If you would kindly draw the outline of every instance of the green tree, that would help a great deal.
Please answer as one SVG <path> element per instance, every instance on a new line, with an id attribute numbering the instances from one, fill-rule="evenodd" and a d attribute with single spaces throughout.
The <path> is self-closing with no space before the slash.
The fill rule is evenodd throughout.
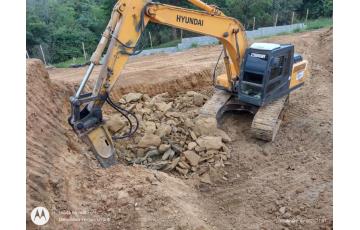
<path id="1" fill-rule="evenodd" d="M 227 9 L 230 15 L 236 18 L 244 25 L 246 29 L 252 27 L 253 17 L 256 17 L 256 21 L 257 27 L 262 26 L 267 26 L 271 23 L 272 19 L 271 12 L 272 14 L 272 4 L 271 0 L 225 0 L 228 7 Z"/>
<path id="2" fill-rule="evenodd" d="M 66 0 L 31 0 L 27 2 L 27 35 L 26 42 L 28 51 L 33 55 L 38 52 L 38 45 L 40 44 L 46 49 L 47 59 L 52 62 L 57 62 L 64 61 L 73 57 L 77 57 L 82 55 L 81 43 L 84 42 L 89 52 L 95 49 L 101 34 L 106 24 L 112 9 L 107 9 L 108 5 L 104 6 L 93 0 L 80 0 L 76 1 Z M 105 3 L 110 5 L 110 1 L 105 1 Z"/>
<path id="3" fill-rule="evenodd" d="M 39 54 L 39 45 L 41 44 L 46 53 L 48 62 L 53 63 L 65 61 L 74 57 L 78 57 L 82 56 L 82 42 L 84 42 L 88 53 L 93 52 L 108 21 L 114 5 L 117 1 L 113 0 L 27 0 L 26 31 L 26 46 L 31 56 L 35 56 L 42 57 Z M 205 0 L 206 3 L 216 5 L 227 15 L 236 18 L 248 29 L 252 29 L 253 17 L 256 17 L 256 27 L 269 26 L 273 25 L 275 15 L 278 14 L 278 25 L 290 23 L 291 15 L 293 11 L 304 18 L 306 9 L 309 9 L 309 18 L 332 17 L 332 0 Z M 171 41 L 180 37 L 180 31 L 168 26 L 149 23 L 142 38 L 142 44 L 146 47 L 150 46 L 148 31 L 152 33 L 152 42 L 154 46 Z M 176 0 L 160 0 L 162 3 L 200 10 L 186 1 Z M 188 31 L 183 31 L 183 37 L 196 36 L 196 34 Z"/>
<path id="4" fill-rule="evenodd" d="M 333 13 L 333 1 L 331 0 L 303 0 L 303 4 L 301 7 L 302 15 L 305 15 L 306 10 L 309 9 L 309 18 L 315 19 L 321 17 L 332 17 Z"/>

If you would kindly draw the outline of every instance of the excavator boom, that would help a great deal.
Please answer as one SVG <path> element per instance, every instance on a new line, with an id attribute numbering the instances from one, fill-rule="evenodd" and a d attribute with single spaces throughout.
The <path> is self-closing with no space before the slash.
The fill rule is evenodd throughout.
<path id="1" fill-rule="evenodd" d="M 115 6 L 108 24 L 94 53 L 91 58 L 91 63 L 75 96 L 70 98 L 72 106 L 72 112 L 69 122 L 77 133 L 87 142 L 91 145 L 95 154 L 105 168 L 113 163 L 114 159 L 108 160 L 109 156 L 113 156 L 115 151 L 111 136 L 103 124 L 101 107 L 109 99 L 109 95 L 114 85 L 119 78 L 122 70 L 129 57 L 137 54 L 137 50 L 140 38 L 145 28 L 148 23 L 156 23 L 215 37 L 222 43 L 226 54 L 224 58 L 225 62 L 226 73 L 219 77 L 224 89 L 231 91 L 233 84 L 233 79 L 239 76 L 241 63 L 244 54 L 247 47 L 247 41 L 244 28 L 239 21 L 233 18 L 225 16 L 220 10 L 199 0 L 190 0 L 188 1 L 204 11 L 183 8 L 159 3 L 155 3 L 142 0 L 119 0 Z M 105 57 L 105 61 L 92 92 L 87 94 L 81 94 L 95 65 L 99 63 L 102 56 L 108 44 L 108 48 Z"/>

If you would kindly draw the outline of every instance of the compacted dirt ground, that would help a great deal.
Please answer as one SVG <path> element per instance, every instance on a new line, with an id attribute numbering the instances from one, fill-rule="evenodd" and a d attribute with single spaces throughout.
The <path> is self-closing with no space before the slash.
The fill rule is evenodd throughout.
<path id="1" fill-rule="evenodd" d="M 252 116 L 248 114 L 226 114 L 221 128 L 232 138 L 226 145 L 231 157 L 214 170 L 210 170 L 208 180 L 200 179 L 193 167 L 187 174 L 180 168 L 167 173 L 149 169 L 141 165 L 130 166 L 124 163 L 105 170 L 100 167 L 88 147 L 80 141 L 67 123 L 69 108 L 68 97 L 72 95 L 85 70 L 84 68 L 72 69 L 51 69 L 47 71 L 39 60 L 27 60 L 27 226 L 31 229 L 37 229 L 28 216 L 35 206 L 46 206 L 50 213 L 50 222 L 41 228 L 48 229 L 332 229 L 332 29 L 323 29 L 314 31 L 263 39 L 260 41 L 294 44 L 297 52 L 301 53 L 310 63 L 310 77 L 304 87 L 291 94 L 289 107 L 276 140 L 269 143 L 254 139 L 249 134 Z M 211 96 L 211 86 L 212 70 L 221 49 L 220 45 L 193 49 L 173 54 L 166 54 L 135 58 L 130 60 L 113 92 L 113 97 L 118 100 L 128 92 L 140 92 L 153 96 L 167 91 L 173 98 L 165 102 L 177 108 L 183 104 L 177 104 L 178 97 L 184 98 L 185 91 L 196 91 Z M 197 105 L 179 111 L 185 114 L 196 113 Z M 146 121 L 145 131 L 154 125 Z M 181 118 L 169 118 L 172 122 Z M 155 123 L 155 130 L 159 129 L 159 124 Z M 94 74 L 100 72 L 97 66 Z M 107 116 L 112 116 L 106 108 Z"/>

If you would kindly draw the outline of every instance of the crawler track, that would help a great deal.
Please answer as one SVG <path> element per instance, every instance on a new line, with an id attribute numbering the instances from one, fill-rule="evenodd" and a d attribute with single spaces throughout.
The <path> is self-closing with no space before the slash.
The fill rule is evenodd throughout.
<path id="1" fill-rule="evenodd" d="M 215 89 L 213 96 L 209 99 L 201 109 L 200 112 L 200 114 L 204 116 L 208 116 L 215 117 L 217 113 L 221 108 L 222 106 L 226 104 L 226 102 L 230 99 L 231 95 L 223 90 Z"/>
<path id="2" fill-rule="evenodd" d="M 274 141 L 275 138 L 281 124 L 282 118 L 285 110 L 288 104 L 289 96 L 285 96 L 267 105 L 260 108 L 255 115 L 251 127 L 251 132 L 254 137 L 267 141 Z"/>

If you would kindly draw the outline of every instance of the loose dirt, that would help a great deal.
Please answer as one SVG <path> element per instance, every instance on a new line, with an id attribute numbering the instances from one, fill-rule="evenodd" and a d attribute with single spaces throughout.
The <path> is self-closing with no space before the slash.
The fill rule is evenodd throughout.
<path id="1" fill-rule="evenodd" d="M 152 95 L 168 92 L 172 94 L 179 91 L 190 90 L 198 90 L 210 85 L 212 81 L 212 70 L 219 54 L 221 50 L 220 46 L 202 47 L 172 54 L 162 54 L 131 58 L 125 66 L 118 81 L 115 85 L 112 94 L 115 99 L 119 99 L 121 95 L 132 92 L 140 92 Z M 52 80 L 57 81 L 75 88 L 77 88 L 86 70 L 86 66 L 79 68 L 61 68 L 49 69 L 49 73 Z M 90 78 L 90 85 L 94 82 L 101 70 L 101 66 L 96 66 Z"/>
<path id="2" fill-rule="evenodd" d="M 252 117 L 247 114 L 226 114 L 222 127 L 232 139 L 227 145 L 231 151 L 231 157 L 226 165 L 209 173 L 211 183 L 201 183 L 196 173 L 183 175 L 175 171 L 169 173 L 148 169 L 143 165 L 128 166 L 120 164 L 109 169 L 101 169 L 88 147 L 77 138 L 67 123 L 69 111 L 68 97 L 72 94 L 86 69 L 52 69 L 47 72 L 39 60 L 28 60 L 27 65 L 27 226 L 31 229 L 38 229 L 30 220 L 29 214 L 35 206 L 46 206 L 50 212 L 50 221 L 43 229 L 315 229 L 332 229 L 332 30 L 323 30 L 269 38 L 261 41 L 294 44 L 297 51 L 310 61 L 310 77 L 304 87 L 291 94 L 289 108 L 275 142 L 267 143 L 251 138 L 249 131 Z M 117 101 L 127 92 L 142 92 L 151 96 L 168 91 L 176 99 L 183 92 L 192 90 L 211 95 L 210 87 L 212 71 L 221 46 L 197 48 L 174 54 L 165 54 L 131 59 L 114 90 L 113 95 Z M 97 66 L 95 74 L 100 72 Z"/>

